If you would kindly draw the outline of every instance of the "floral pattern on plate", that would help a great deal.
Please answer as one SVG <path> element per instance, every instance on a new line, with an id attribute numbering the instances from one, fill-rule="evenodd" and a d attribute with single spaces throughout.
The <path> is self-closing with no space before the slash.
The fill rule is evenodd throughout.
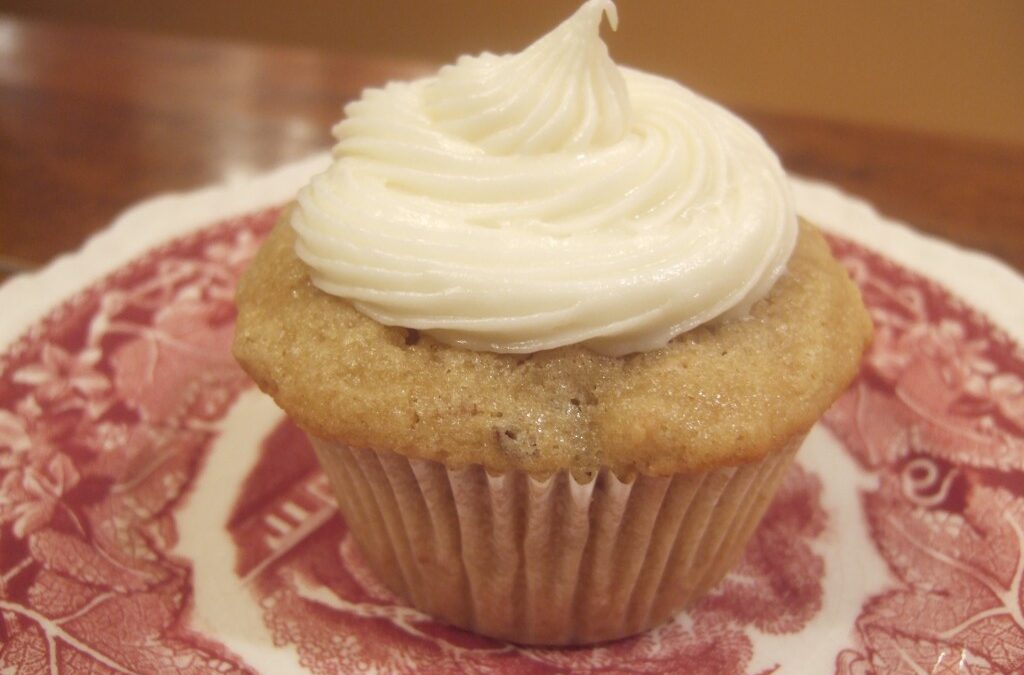
<path id="1" fill-rule="evenodd" d="M 899 583 L 889 591 L 868 599 L 855 625 L 857 647 L 842 652 L 837 659 L 837 672 L 1019 673 L 1024 667 L 1024 354 L 1011 338 L 939 286 L 849 243 L 836 240 L 833 246 L 859 285 L 875 322 L 876 336 L 858 380 L 827 415 L 826 422 L 862 467 L 879 476 L 878 489 L 864 492 L 861 499 L 873 541 Z"/>

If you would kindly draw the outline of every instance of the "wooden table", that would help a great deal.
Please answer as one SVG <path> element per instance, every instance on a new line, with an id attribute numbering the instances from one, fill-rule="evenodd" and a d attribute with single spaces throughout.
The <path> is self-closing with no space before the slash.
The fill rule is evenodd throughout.
<path id="1" fill-rule="evenodd" d="M 424 64 L 279 47 L 191 41 L 109 30 L 37 23 L 0 16 L 0 278 L 38 265 L 77 246 L 131 203 L 161 192 L 184 190 L 273 167 L 330 146 L 329 127 L 340 116 L 341 106 L 367 86 L 430 71 Z M 871 201 L 884 213 L 961 244 L 985 250 L 1024 271 L 1024 149 L 743 109 L 738 111 L 762 131 L 792 172 L 832 182 Z"/>

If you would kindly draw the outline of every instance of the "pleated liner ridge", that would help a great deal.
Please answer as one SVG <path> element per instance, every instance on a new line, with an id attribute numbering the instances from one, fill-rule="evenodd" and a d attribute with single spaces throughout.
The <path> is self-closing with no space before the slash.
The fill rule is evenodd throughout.
<path id="1" fill-rule="evenodd" d="M 666 620 L 715 585 L 738 559 L 802 440 L 800 436 L 757 463 L 665 477 L 639 476 L 625 483 L 605 468 L 590 483 L 580 484 L 565 471 L 539 481 L 520 471 L 492 476 L 479 466 L 458 470 L 447 470 L 442 464 L 312 439 L 347 523 L 374 572 L 396 593 L 424 612 L 476 633 L 524 644 L 553 645 L 583 644 L 611 640 L 639 633 Z"/>

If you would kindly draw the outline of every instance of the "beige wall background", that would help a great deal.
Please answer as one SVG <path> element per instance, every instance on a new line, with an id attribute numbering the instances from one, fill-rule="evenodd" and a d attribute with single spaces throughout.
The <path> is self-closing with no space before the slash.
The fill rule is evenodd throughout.
<path id="1" fill-rule="evenodd" d="M 606 38 L 617 61 L 668 75 L 728 104 L 1024 145 L 1024 1 L 1018 0 L 747 0 L 725 1 L 619 0 L 620 30 Z M 0 11 L 27 16 L 128 27 L 156 32 L 308 46 L 347 52 L 384 54 L 444 62 L 466 52 L 518 50 L 578 7 L 577 0 L 379 0 L 179 0 L 0 0 Z"/>

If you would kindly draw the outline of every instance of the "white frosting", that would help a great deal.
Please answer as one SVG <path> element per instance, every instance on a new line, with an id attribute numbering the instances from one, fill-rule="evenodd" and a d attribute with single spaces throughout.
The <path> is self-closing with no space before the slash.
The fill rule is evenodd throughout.
<path id="1" fill-rule="evenodd" d="M 382 323 L 426 331 L 440 341 L 476 350 L 522 353 L 581 343 L 604 354 L 620 355 L 662 347 L 674 336 L 718 317 L 741 315 L 767 292 L 784 269 L 797 237 L 797 220 L 787 181 L 778 160 L 755 131 L 724 109 L 669 80 L 613 64 L 598 32 L 603 14 L 616 26 L 615 7 L 610 0 L 590 0 L 556 29 L 517 55 L 463 57 L 431 78 L 368 90 L 333 130 L 338 140 L 332 166 L 302 190 L 291 222 L 298 235 L 297 254 L 311 269 L 311 280 L 324 291 L 349 299 L 358 310 Z"/>

